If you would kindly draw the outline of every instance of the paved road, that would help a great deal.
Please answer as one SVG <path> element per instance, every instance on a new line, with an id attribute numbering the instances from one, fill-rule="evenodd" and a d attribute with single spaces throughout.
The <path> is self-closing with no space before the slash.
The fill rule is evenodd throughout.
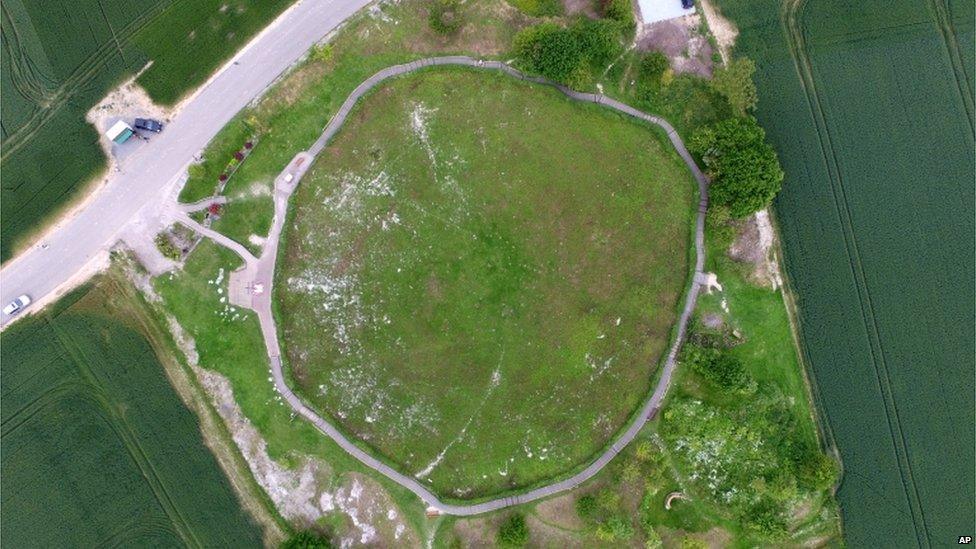
<path id="1" fill-rule="evenodd" d="M 235 251 L 246 263 L 240 271 L 231 274 L 231 299 L 235 304 L 253 309 L 257 314 L 268 354 L 276 387 L 296 413 L 308 420 L 358 460 L 416 494 L 430 506 L 450 515 L 474 515 L 528 502 L 574 488 L 594 476 L 633 440 L 649 417 L 657 412 L 668 390 L 676 363 L 676 355 L 684 338 L 703 278 L 704 249 L 703 236 L 705 211 L 707 206 L 707 181 L 671 125 L 661 118 L 644 113 L 613 99 L 600 95 L 577 92 L 536 77 L 529 77 L 502 63 L 495 61 L 484 61 L 462 56 L 452 56 L 426 59 L 383 69 L 359 85 L 346 100 L 320 136 L 307 152 L 300 152 L 276 179 L 274 195 L 275 209 L 274 220 L 261 257 L 256 259 L 241 245 L 186 218 L 182 222 Z M 389 466 L 355 444 L 334 426 L 305 404 L 291 389 L 285 379 L 276 327 L 271 305 L 272 288 L 277 251 L 290 197 L 305 171 L 343 124 L 357 101 L 372 88 L 390 78 L 432 66 L 465 66 L 502 71 L 516 78 L 556 87 L 565 94 L 577 100 L 596 103 L 659 126 L 666 131 L 669 139 L 696 179 L 699 187 L 700 199 L 695 232 L 695 274 L 678 321 L 676 338 L 670 349 L 657 386 L 634 418 L 605 451 L 584 469 L 571 477 L 524 493 L 468 505 L 445 503 L 413 477 L 404 474 Z M 237 292 L 234 288 L 253 288 L 256 283 L 262 287 L 261 293 Z M 286 182 L 289 173 L 293 178 Z"/>
<path id="2" fill-rule="evenodd" d="M 235 114 L 261 93 L 284 71 L 313 45 L 359 9 L 368 4 L 370 0 L 300 0 L 235 58 L 236 64 L 230 63 L 188 102 L 164 131 L 121 162 L 121 169 L 81 210 L 58 226 L 37 245 L 16 257 L 0 270 L 0 304 L 6 304 L 19 294 L 27 293 L 36 301 L 49 301 L 63 286 L 118 241 L 122 228 L 141 215 L 142 208 L 154 208 L 173 197 L 178 188 L 178 178 L 191 160 Z M 12 317 L 1 315 L 0 327 L 9 322 Z"/>

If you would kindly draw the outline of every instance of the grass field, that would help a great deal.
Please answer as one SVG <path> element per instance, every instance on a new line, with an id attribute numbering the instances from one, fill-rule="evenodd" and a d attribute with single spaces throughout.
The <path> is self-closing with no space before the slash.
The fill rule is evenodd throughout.
<path id="1" fill-rule="evenodd" d="M 216 546 L 220 545 L 257 546 L 262 543 L 262 531 L 244 511 L 213 456 L 203 444 L 197 418 L 187 410 L 174 391 L 146 338 L 128 323 L 130 306 L 117 292 L 112 279 L 102 278 L 95 285 L 76 291 L 38 317 L 20 321 L 2 335 L 2 405 L 0 411 L 3 449 L 0 470 L 4 482 L 2 543 L 6 546 Z"/>
<path id="2" fill-rule="evenodd" d="M 973 38 L 973 2 L 894 2 L 881 12 L 860 4 L 836 1 L 788 3 L 721 0 L 721 7 L 742 29 L 737 51 L 756 59 L 760 101 L 758 116 L 779 152 L 787 177 L 776 207 L 783 234 L 787 270 L 797 297 L 802 341 L 830 438 L 842 457 L 845 473 L 839 493 L 846 539 L 851 545 L 871 545 L 883 538 L 887 544 L 928 546 L 954 543 L 959 532 L 973 529 L 976 456 L 972 426 L 974 419 L 974 279 Z"/>
<path id="3" fill-rule="evenodd" d="M 293 221 L 278 282 L 283 342 L 296 380 L 303 394 L 349 430 L 442 493 L 469 499 L 530 485 L 580 464 L 604 445 L 645 397 L 657 362 L 666 345 L 686 279 L 695 185 L 685 167 L 659 133 L 595 106 L 578 105 L 552 89 L 524 84 L 503 75 L 449 70 L 409 77 L 371 94 L 320 157 L 293 199 Z"/>
<path id="4" fill-rule="evenodd" d="M 731 349 L 757 384 L 748 394 L 728 393 L 696 374 L 687 364 L 681 362 L 661 416 L 649 422 L 636 440 L 598 476 L 570 494 L 475 519 L 448 519 L 439 530 L 434 547 L 486 546 L 495 542 L 500 522 L 513 511 L 526 515 L 532 547 L 656 547 L 654 540 L 664 541 L 665 547 L 712 547 L 831 546 L 839 542 L 840 522 L 829 481 L 814 486 L 805 478 L 794 448 L 802 448 L 815 461 L 820 453 L 806 389 L 790 332 L 781 293 L 750 281 L 751 265 L 731 260 L 726 254 L 729 242 L 710 227 L 707 234 L 709 264 L 705 268 L 717 274 L 724 289 L 701 296 L 692 335 L 693 341 L 701 330 L 700 320 L 703 315 L 720 315 L 726 332 L 737 331 L 742 341 Z M 753 501 L 771 497 L 785 530 L 771 538 L 756 529 Z M 675 499 L 670 510 L 664 506 L 669 494 L 681 493 L 688 499 Z M 724 299 L 728 313 L 719 305 Z"/>
<path id="5" fill-rule="evenodd" d="M 213 70 L 289 4 L 290 0 L 251 1 L 243 0 L 152 0 L 137 3 L 126 0 L 38 1 L 12 0 L 3 4 L 0 31 L 3 46 L 0 79 L 5 91 L 0 102 L 3 180 L 0 231 L 0 259 L 9 258 L 17 241 L 79 192 L 80 188 L 106 165 L 96 130 L 85 122 L 85 113 L 111 89 L 152 61 L 152 65 L 137 78 L 157 103 L 172 104 L 190 90 L 203 83 Z"/>
<path id="6" fill-rule="evenodd" d="M 356 476 L 363 476 L 368 470 L 309 423 L 295 420 L 291 410 L 281 401 L 270 380 L 267 357 L 256 317 L 250 312 L 232 307 L 226 303 L 228 273 L 240 266 L 240 260 L 231 252 L 204 239 L 189 258 L 183 271 L 173 276 L 165 275 L 154 280 L 154 286 L 163 300 L 163 305 L 194 340 L 199 364 L 226 377 L 232 387 L 234 399 L 249 423 L 253 425 L 265 442 L 268 455 L 286 469 L 299 472 L 306 456 L 320 460 L 328 468 L 313 484 L 313 489 L 284 486 L 291 499 L 302 505 L 307 497 L 311 506 L 317 507 L 323 493 L 333 498 L 338 490 Z M 382 517 L 388 516 L 388 509 L 395 509 L 413 532 L 424 533 L 423 504 L 412 493 L 380 477 L 378 484 L 374 481 L 365 491 L 379 490 L 383 495 L 377 499 L 390 498 L 388 506 L 371 511 L 359 502 L 358 518 L 376 531 L 380 543 L 390 545 L 396 541 L 392 528 L 387 532 Z M 361 539 L 362 534 L 341 510 L 332 510 L 323 521 L 337 538 Z M 371 518 L 370 512 L 381 518 Z"/>
<path id="7" fill-rule="evenodd" d="M 344 99 L 363 80 L 387 66 L 431 55 L 464 54 L 487 58 L 508 59 L 513 35 L 521 28 L 538 21 L 527 16 L 501 0 L 480 0 L 462 4 L 465 24 L 457 34 L 447 39 L 428 29 L 426 0 L 404 0 L 397 3 L 380 4 L 376 13 L 363 13 L 350 19 L 331 41 L 327 54 L 314 54 L 284 79 L 255 106 L 244 111 L 218 134 L 205 151 L 203 163 L 194 169 L 180 196 L 182 202 L 194 202 L 213 194 L 220 171 L 244 141 L 254 136 L 260 138 L 252 154 L 228 183 L 225 192 L 230 201 L 213 227 L 256 252 L 261 248 L 251 241 L 266 236 L 273 210 L 271 198 L 262 192 L 298 151 L 311 145 Z M 636 78 L 639 57 L 630 51 L 588 88 L 594 92 L 599 82 L 606 93 L 646 111 L 666 117 L 686 137 L 696 128 L 730 115 L 725 100 L 709 88 L 707 80 L 680 74 L 670 85 L 651 94 L 640 93 L 629 84 Z"/>

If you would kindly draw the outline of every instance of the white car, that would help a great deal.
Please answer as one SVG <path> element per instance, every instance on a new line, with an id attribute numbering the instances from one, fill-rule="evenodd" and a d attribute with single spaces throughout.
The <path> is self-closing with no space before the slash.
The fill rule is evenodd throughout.
<path id="1" fill-rule="evenodd" d="M 31 303 L 31 298 L 25 294 L 18 297 L 6 306 L 3 309 L 3 313 L 7 315 L 12 315 L 16 314 L 25 308 Z"/>

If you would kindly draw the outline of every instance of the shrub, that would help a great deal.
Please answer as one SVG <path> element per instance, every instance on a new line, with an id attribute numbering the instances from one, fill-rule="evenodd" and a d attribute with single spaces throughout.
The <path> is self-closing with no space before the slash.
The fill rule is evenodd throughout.
<path id="1" fill-rule="evenodd" d="M 527 68 L 557 82 L 567 83 L 574 71 L 578 69 L 583 61 L 583 57 L 577 37 L 567 30 L 553 23 L 543 23 L 523 30 L 516 35 L 514 45 L 516 56 L 525 64 Z"/>
<path id="2" fill-rule="evenodd" d="M 163 256 L 177 262 L 181 259 L 182 255 L 181 251 L 174 245 L 169 237 L 166 233 L 159 233 L 155 238 L 155 243 L 158 249 Z"/>
<path id="3" fill-rule="evenodd" d="M 431 28 L 437 33 L 445 36 L 454 34 L 460 30 L 464 23 L 459 0 L 433 0 L 430 5 L 429 10 L 428 22 Z"/>
<path id="4" fill-rule="evenodd" d="M 731 215 L 736 218 L 745 217 L 768 206 L 780 189 L 784 175 L 775 152 L 765 140 L 765 133 L 753 117 L 729 119 L 699 130 L 693 135 L 689 144 L 691 151 L 701 157 L 712 180 L 709 193 L 714 205 L 727 206 Z"/>
<path id="5" fill-rule="evenodd" d="M 596 531 L 596 537 L 603 541 L 609 542 L 616 541 L 622 541 L 630 539 L 634 533 L 633 527 L 627 519 L 617 516 L 613 516 L 608 519 L 599 526 Z"/>
<path id="6" fill-rule="evenodd" d="M 630 0 L 602 0 L 602 9 L 604 17 L 619 23 L 621 30 L 626 34 L 632 33 L 636 27 L 636 23 L 632 4 Z"/>
<path id="7" fill-rule="evenodd" d="M 712 80 L 712 87 L 727 99 L 734 113 L 743 117 L 747 111 L 754 108 L 758 100 L 756 88 L 752 78 L 755 68 L 754 62 L 747 58 L 739 58 L 734 60 L 727 65 L 716 70 Z"/>
<path id="8" fill-rule="evenodd" d="M 774 540 L 786 538 L 787 530 L 787 524 L 780 511 L 780 506 L 772 500 L 768 498 L 763 498 L 749 509 L 743 519 L 749 529 L 755 532 L 765 538 Z"/>
<path id="9" fill-rule="evenodd" d="M 280 544 L 279 549 L 330 549 L 335 547 L 329 539 L 314 531 L 310 530 L 304 530 L 294 534 L 294 535 Z"/>
<path id="10" fill-rule="evenodd" d="M 517 513 L 509 516 L 502 524 L 499 530 L 498 537 L 499 543 L 504 546 L 517 547 L 525 546 L 529 539 L 529 534 L 524 515 Z"/>
<path id="11" fill-rule="evenodd" d="M 319 62 L 328 63 L 333 59 L 334 51 L 332 44 L 319 44 L 314 46 L 313 46 L 310 57 L 314 60 Z M 251 148 L 247 145 L 251 142 L 245 143 L 245 148 Z"/>
<path id="12" fill-rule="evenodd" d="M 704 378 L 726 389 L 735 389 L 745 387 L 749 380 L 748 375 L 739 359 L 727 351 L 715 348 L 706 348 L 695 345 L 686 345 L 682 352 L 682 361 L 690 365 L 693 370 Z"/>
<path id="13" fill-rule="evenodd" d="M 597 504 L 596 499 L 593 495 L 589 494 L 579 497 L 576 501 L 575 506 L 577 514 L 582 520 L 591 520 L 595 515 L 597 511 Z"/>
<path id="14" fill-rule="evenodd" d="M 514 41 L 514 52 L 521 65 L 529 71 L 536 72 L 554 81 L 575 87 L 582 87 L 591 80 L 590 67 L 603 67 L 610 63 L 623 49 L 618 32 L 618 24 L 608 20 L 595 21 L 579 19 L 571 27 L 566 28 L 547 22 L 524 29 L 517 34 Z"/>
<path id="15" fill-rule="evenodd" d="M 623 49 L 619 34 L 619 26 L 616 22 L 605 19 L 601 20 L 579 19 L 570 29 L 577 39 L 582 56 L 593 66 L 605 67 L 619 55 Z"/>
<path id="16" fill-rule="evenodd" d="M 643 84 L 648 85 L 659 85 L 665 72 L 670 68 L 670 62 L 666 55 L 658 51 L 652 51 L 643 55 L 640 62 L 638 74 L 639 81 Z"/>

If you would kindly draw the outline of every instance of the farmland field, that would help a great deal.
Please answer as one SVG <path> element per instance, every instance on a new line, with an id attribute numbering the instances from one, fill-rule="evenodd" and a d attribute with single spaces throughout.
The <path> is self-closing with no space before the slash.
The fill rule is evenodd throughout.
<path id="1" fill-rule="evenodd" d="M 503 75 L 451 70 L 408 77 L 380 89 L 363 102 L 333 143 L 322 153 L 293 199 L 293 221 L 277 286 L 285 350 L 301 393 L 351 431 L 439 492 L 470 499 L 529 485 L 576 467 L 604 446 L 647 394 L 656 365 L 667 342 L 687 276 L 694 187 L 689 173 L 659 132 L 593 106 L 578 105 L 549 88 L 525 85 Z"/>
<path id="2" fill-rule="evenodd" d="M 797 301 L 802 342 L 829 437 L 840 453 L 845 471 L 839 491 L 846 541 L 852 545 L 927 546 L 949 544 L 974 527 L 974 342 L 974 235 L 973 2 L 891 2 L 881 11 L 867 4 L 838 1 L 796 2 L 722 0 L 719 5 L 741 30 L 737 51 L 756 60 L 760 102 L 757 114 L 779 152 L 787 176 L 776 207 L 784 241 L 786 266 Z"/>
<path id="3" fill-rule="evenodd" d="M 1 411 L 3 452 L 0 469 L 4 484 L 2 544 L 9 547 L 54 546 L 260 546 L 263 532 L 245 512 L 214 457 L 203 444 L 198 420 L 176 395 L 148 341 L 127 319 L 126 304 L 114 287 L 116 280 L 103 277 L 93 285 L 70 294 L 38 317 L 20 321 L 3 333 L 0 378 L 3 387 Z"/>
<path id="4" fill-rule="evenodd" d="M 2 41 L 0 80 L 4 90 L 0 104 L 3 179 L 0 230 L 0 259 L 8 259 L 16 242 L 46 217 L 73 197 L 82 185 L 105 166 L 96 130 L 86 123 L 84 114 L 114 86 L 141 70 L 150 60 L 153 64 L 137 78 L 156 102 L 173 105 L 183 94 L 204 82 L 214 69 L 289 4 L 290 0 L 251 2 L 244 0 L 171 0 L 51 1 L 11 0 L 3 3 L 0 30 Z"/>

